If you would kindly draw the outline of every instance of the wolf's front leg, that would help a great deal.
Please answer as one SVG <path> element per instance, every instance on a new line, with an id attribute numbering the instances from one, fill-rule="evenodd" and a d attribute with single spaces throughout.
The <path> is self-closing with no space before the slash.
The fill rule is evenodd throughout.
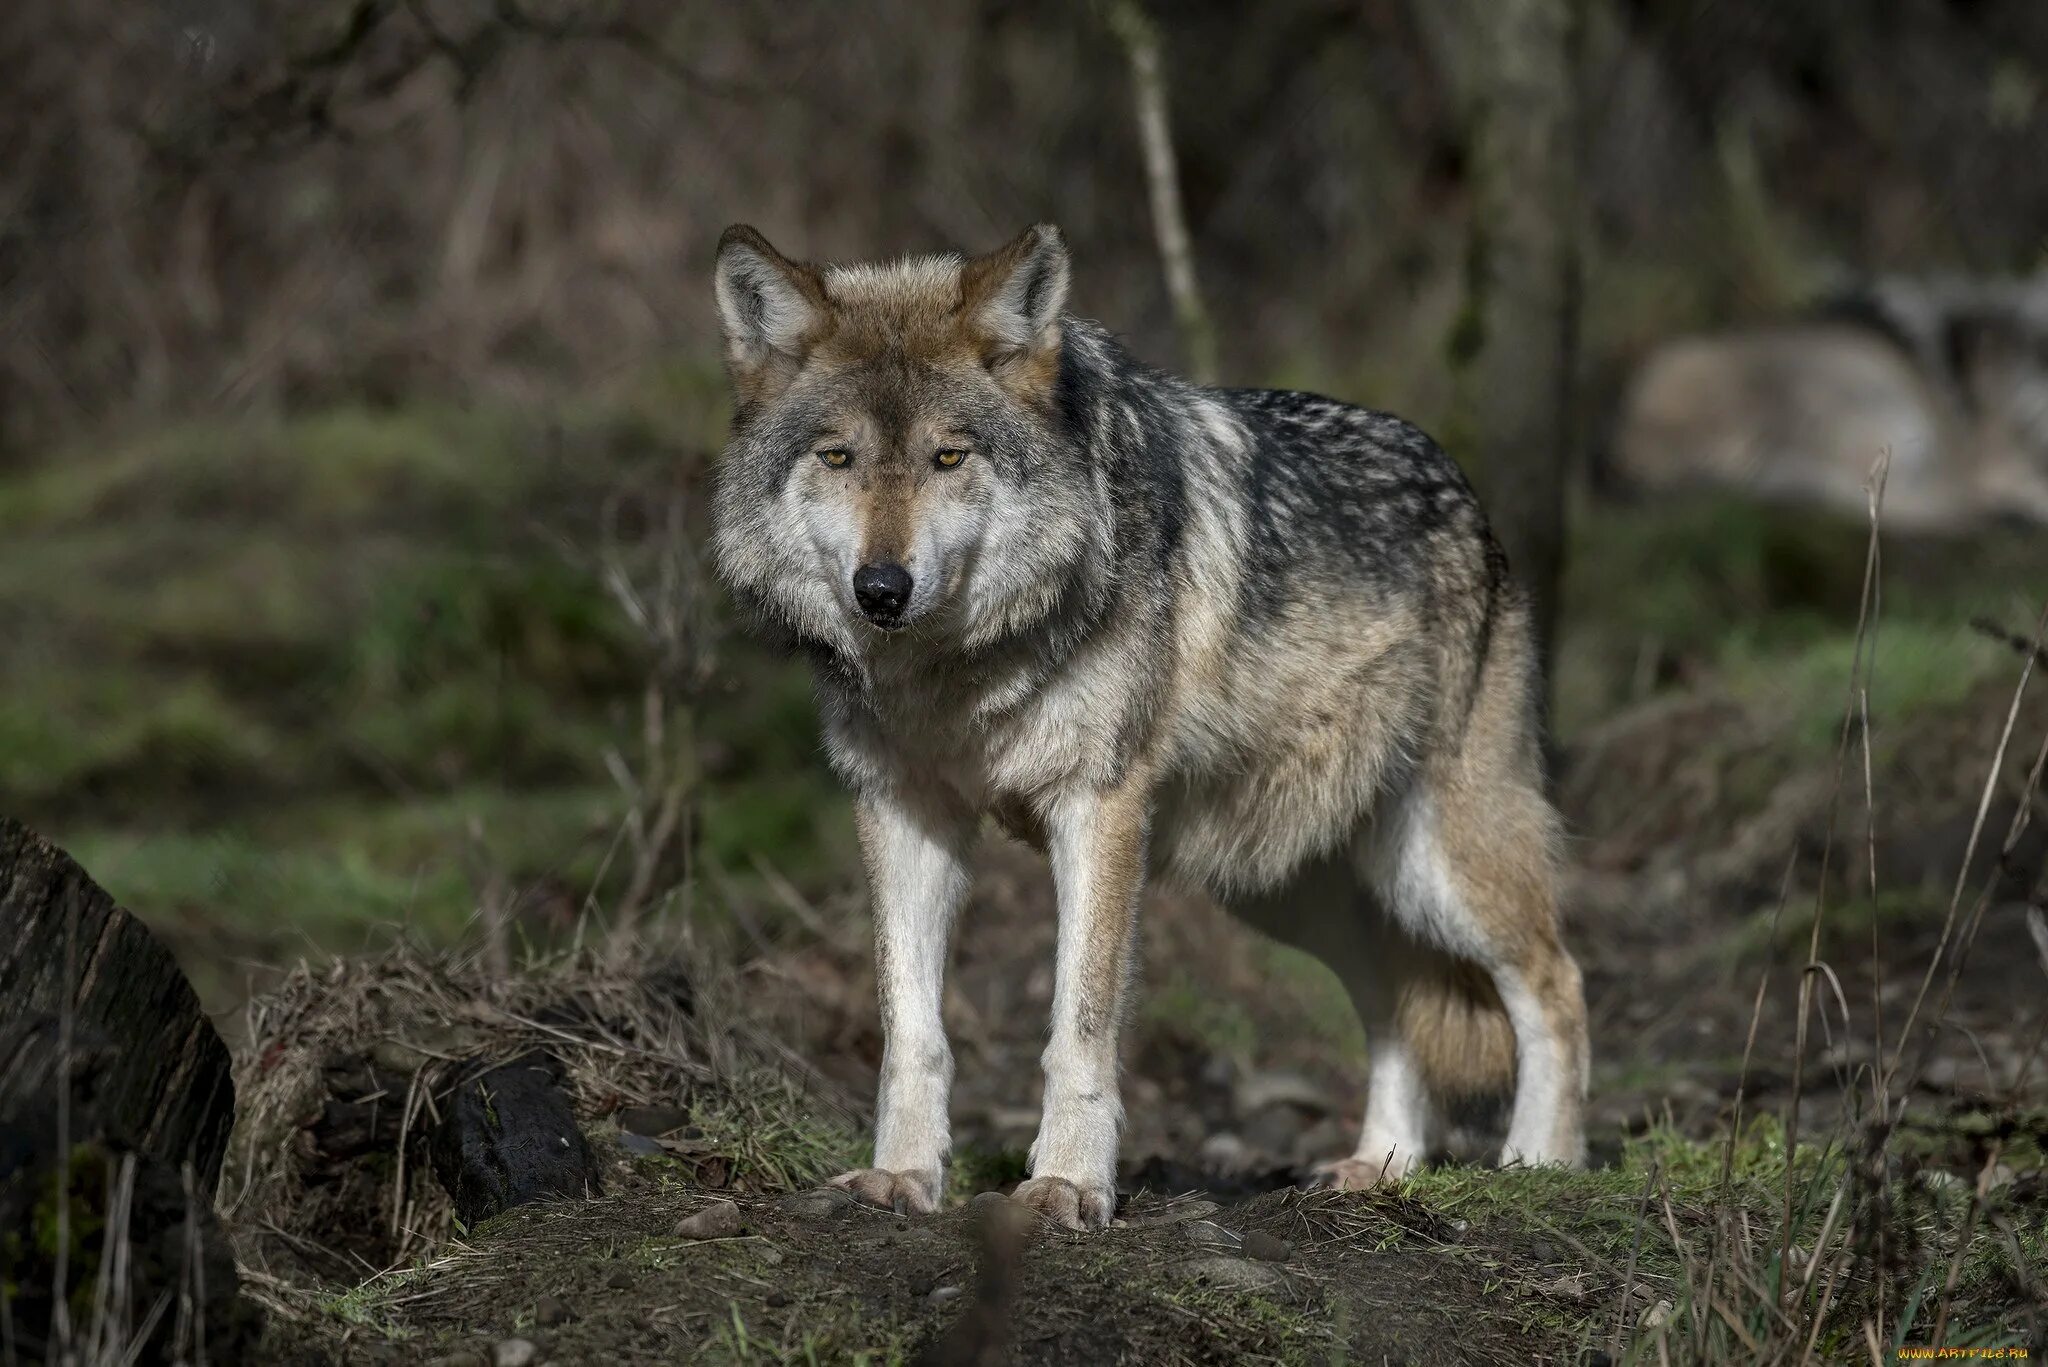
<path id="1" fill-rule="evenodd" d="M 1145 863 L 1150 804 L 1148 785 L 1133 781 L 1115 790 L 1062 800 L 1047 815 L 1048 846 L 1057 887 L 1058 927 L 1055 991 L 1049 1044 L 1043 1056 L 1045 1083 L 1041 1125 L 1031 1153 L 1031 1178 L 1018 1188 L 1015 1198 L 1074 1230 L 1106 1226 L 1115 1205 L 1115 1170 L 1122 1113 L 1119 1091 L 1118 1036 Z"/>
<path id="2" fill-rule="evenodd" d="M 878 1100 L 874 1167 L 843 1174 L 832 1181 L 866 1202 L 906 1213 L 929 1213 L 937 1208 L 949 1155 L 948 1099 L 954 1064 L 940 1013 L 952 924 L 969 886 L 967 859 L 977 827 L 977 815 L 963 807 L 920 795 L 863 798 L 856 807 L 857 827 L 870 881 L 876 943 L 876 973 L 884 1043 Z"/>

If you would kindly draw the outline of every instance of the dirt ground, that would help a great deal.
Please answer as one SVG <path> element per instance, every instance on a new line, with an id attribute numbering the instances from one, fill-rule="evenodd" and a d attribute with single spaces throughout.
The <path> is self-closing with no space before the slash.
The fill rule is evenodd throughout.
<path id="1" fill-rule="evenodd" d="M 1038 1057 L 1051 995 L 1051 882 L 1022 847 L 992 838 L 963 918 L 945 1012 L 959 1058 L 949 1207 L 938 1218 L 904 1219 L 808 1189 L 807 1181 L 855 1161 L 879 1057 L 869 953 L 851 907 L 804 907 L 796 943 L 739 969 L 736 990 L 792 1060 L 803 1060 L 796 1116 L 828 1113 L 846 1128 L 804 1140 L 801 1159 L 751 1165 L 740 1131 L 692 1124 L 654 1144 L 621 1135 L 617 1115 L 594 1116 L 593 1140 L 608 1165 L 598 1200 L 512 1211 L 404 1266 L 326 1290 L 254 1282 L 275 1312 L 272 1344 L 281 1361 L 438 1362 L 1240 1362 L 1589 1363 L 1650 1353 L 1704 1243 L 1737 1094 L 1767 1124 L 1731 1158 L 1737 1202 L 1769 1223 L 1788 1183 L 1782 1131 L 1796 1083 L 1804 1144 L 1840 1145 L 1853 1114 L 1868 1114 L 1874 1040 L 1896 1041 L 1942 935 L 1954 868 L 1959 866 L 2004 711 L 1989 692 L 1873 755 L 1874 826 L 1859 796 L 1832 802 L 1832 757 L 1774 763 L 1768 781 L 1731 782 L 1751 722 L 1712 699 L 1645 710 L 1570 757 L 1560 786 L 1574 831 L 1571 941 L 1585 969 L 1595 1048 L 1589 1173 L 1491 1172 L 1478 1165 L 1497 1141 L 1498 1115 L 1461 1116 L 1441 1165 L 1394 1190 L 1348 1195 L 1302 1193 L 1306 1164 L 1347 1152 L 1359 1121 L 1367 1059 L 1338 987 L 1319 967 L 1240 928 L 1201 900 L 1156 895 L 1146 910 L 1142 989 L 1126 1044 L 1125 1198 L 1111 1230 L 1014 1229 L 983 1196 L 1022 1177 L 1036 1120 Z M 2040 1230 L 2048 1230 L 2048 1074 L 2039 1056 L 2048 995 L 2025 923 L 2026 897 L 2040 898 L 2040 847 L 2023 840 L 1966 886 L 1958 938 L 1972 942 L 1952 989 L 1938 972 L 1899 1087 L 1888 1219 L 1916 1243 L 1919 1273 L 1873 1265 L 1850 1279 L 1915 1276 L 1942 1265 L 1940 1238 L 1963 1228 L 1955 1325 L 1998 1343 L 2039 1340 L 2048 1304 L 2038 1279 Z M 2010 1261 L 1991 1241 L 1970 1241 L 1957 1193 L 1997 1193 L 1988 1209 L 2019 1223 Z M 1815 887 L 1829 888 L 1802 1067 L 1797 966 L 1806 960 Z M 1985 821 L 1996 850 L 2032 754 L 2013 754 Z M 674 1118 L 703 1121 L 716 1090 L 747 1085 L 698 1069 Z M 729 1228 L 696 1240 L 678 1231 L 689 1217 L 730 1198 Z M 1676 1242 L 1661 1253 L 1645 1245 L 1652 1180 Z M 2048 689 L 2027 698 L 2015 735 L 2048 735 Z M 1858 898 L 1874 850 L 1892 899 Z M 744 1112 L 756 1139 L 800 1122 Z M 1636 784 L 1636 803 L 1602 802 L 1610 784 Z"/>

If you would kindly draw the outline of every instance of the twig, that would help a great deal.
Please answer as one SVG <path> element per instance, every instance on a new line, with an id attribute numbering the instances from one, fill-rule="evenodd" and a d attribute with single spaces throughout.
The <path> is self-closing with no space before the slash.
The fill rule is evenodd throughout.
<path id="1" fill-rule="evenodd" d="M 2023 657 L 2031 657 L 2041 668 L 2048 669 L 2048 648 L 2017 633 L 2010 631 L 1987 617 L 1976 616 L 1969 619 L 1969 626 L 1983 635 L 2008 646 Z"/>
<path id="2" fill-rule="evenodd" d="M 1781 1286 L 1793 1243 L 1794 1227 L 1793 1195 L 1799 1125 L 1814 982 L 1826 906 L 1826 889 L 1852 728 L 1858 712 L 1857 698 L 1867 696 L 1868 676 L 1874 662 L 1882 506 L 1891 457 L 1887 449 L 1880 453 L 1866 487 L 1870 528 L 1849 687 L 1836 754 L 1828 812 L 1827 828 L 1816 882 L 1815 905 L 1806 964 L 1801 974 L 1791 1090 L 1786 1117 L 1783 1219 L 1779 1251 Z"/>
<path id="3" fill-rule="evenodd" d="M 1989 768 L 1952 893 L 1941 934 L 1901 1031 L 1886 1070 L 1888 1084 L 1900 1068 L 1906 1045 L 1936 975 L 1953 940 L 1963 892 L 1970 867 L 1976 855 L 1990 807 L 2018 719 L 2021 702 L 2031 679 L 2039 645 L 2029 652 L 2013 694 L 1999 740 Z M 2044 603 L 2036 631 L 2036 642 L 2048 633 L 2048 603 Z M 2026 810 L 2023 803 L 2015 818 L 2016 824 Z"/>
<path id="4" fill-rule="evenodd" d="M 1118 0 L 1109 7 L 1109 23 L 1125 46 L 1132 72 L 1134 99 L 1156 237 L 1170 297 L 1192 375 L 1202 384 L 1214 384 L 1217 377 L 1215 329 L 1199 293 L 1169 122 L 1168 107 L 1157 28 L 1138 0 Z"/>

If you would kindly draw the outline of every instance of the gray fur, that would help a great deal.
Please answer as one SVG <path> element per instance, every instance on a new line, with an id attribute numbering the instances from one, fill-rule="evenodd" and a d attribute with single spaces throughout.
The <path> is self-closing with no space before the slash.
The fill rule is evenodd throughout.
<path id="1" fill-rule="evenodd" d="M 1310 394 L 1201 388 L 1138 364 L 1100 325 L 1061 314 L 1066 252 L 1055 230 L 1040 226 L 991 257 L 820 269 L 783 261 L 750 230 L 735 230 L 745 272 L 770 259 L 823 303 L 812 350 L 772 373 L 735 360 L 736 417 L 716 496 L 718 566 L 745 612 L 812 660 L 829 757 L 857 794 L 875 894 L 886 1052 L 876 1167 L 842 1180 L 868 1199 L 923 1210 L 936 1198 L 952 1059 L 936 1017 L 944 935 L 965 886 L 966 834 L 985 813 L 1049 850 L 1060 887 L 1061 941 L 1044 1124 L 1023 1198 L 1066 1223 L 1101 1224 L 1115 1151 L 1115 1024 L 1143 870 L 1215 892 L 1267 930 L 1325 955 L 1353 988 L 1379 1061 L 1360 1156 L 1333 1168 L 1346 1185 L 1405 1170 L 1426 1143 L 1428 1086 L 1513 1031 L 1519 1094 L 1507 1152 L 1530 1161 L 1576 1161 L 1585 1055 L 1577 970 L 1557 942 L 1553 892 L 1556 820 L 1542 794 L 1529 616 L 1469 485 L 1436 443 L 1402 419 Z M 917 586 L 900 630 L 873 626 L 851 601 L 851 574 L 875 559 L 908 566 Z M 937 468 L 933 450 L 969 449 L 958 468 Z"/>

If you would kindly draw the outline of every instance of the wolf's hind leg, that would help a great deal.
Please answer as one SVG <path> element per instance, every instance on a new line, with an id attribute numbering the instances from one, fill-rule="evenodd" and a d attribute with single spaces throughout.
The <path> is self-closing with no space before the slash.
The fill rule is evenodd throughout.
<path id="1" fill-rule="evenodd" d="M 1404 989 L 1399 1010 L 1401 1030 L 1426 1082 L 1438 1096 L 1494 1090 L 1512 1059 L 1515 1095 L 1502 1162 L 1577 1165 L 1584 1158 L 1583 1107 L 1587 1072 L 1587 1032 L 1580 972 L 1560 941 L 1555 895 L 1554 814 L 1534 785 L 1513 778 L 1476 785 L 1458 775 L 1423 783 L 1386 817 L 1367 864 L 1393 918 L 1424 944 L 1443 953 L 1438 972 L 1419 975 Z"/>
<path id="2" fill-rule="evenodd" d="M 1319 958 L 1339 979 L 1358 1014 L 1366 1036 L 1369 1064 L 1364 1123 L 1353 1155 L 1316 1165 L 1311 1180 L 1313 1186 L 1344 1190 L 1365 1188 L 1400 1178 L 1426 1158 L 1435 1140 L 1437 1112 L 1409 1044 L 1399 1027 L 1396 1010 L 1404 981 L 1416 971 L 1424 952 L 1391 924 L 1341 856 L 1311 862 L 1279 892 L 1234 901 L 1233 911 L 1253 927 Z"/>

